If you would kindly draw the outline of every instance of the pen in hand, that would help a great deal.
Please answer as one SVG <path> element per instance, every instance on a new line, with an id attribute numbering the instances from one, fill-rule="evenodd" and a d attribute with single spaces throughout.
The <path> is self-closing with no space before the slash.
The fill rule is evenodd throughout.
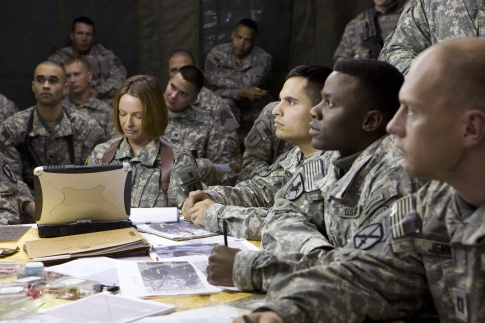
<path id="1" fill-rule="evenodd" d="M 223 221 L 223 231 L 224 239 L 224 243 L 226 247 L 228 246 L 227 237 L 227 223 L 225 219 Z"/>

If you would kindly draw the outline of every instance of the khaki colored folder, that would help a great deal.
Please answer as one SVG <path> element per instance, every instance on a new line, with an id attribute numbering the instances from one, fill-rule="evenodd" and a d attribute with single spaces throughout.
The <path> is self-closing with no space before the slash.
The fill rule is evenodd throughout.
<path id="1" fill-rule="evenodd" d="M 47 261 L 82 257 L 115 255 L 130 251 L 148 249 L 149 245 L 146 239 L 143 238 L 135 228 L 125 228 L 121 229 L 83 234 L 53 238 L 47 238 L 39 240 L 27 241 L 25 243 L 24 248 L 29 258 L 33 261 Z"/>

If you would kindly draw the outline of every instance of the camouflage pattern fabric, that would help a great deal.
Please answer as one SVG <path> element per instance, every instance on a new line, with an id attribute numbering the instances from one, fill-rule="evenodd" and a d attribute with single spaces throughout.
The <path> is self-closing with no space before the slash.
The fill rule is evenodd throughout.
<path id="1" fill-rule="evenodd" d="M 88 99 L 81 103 L 76 102 L 70 95 L 66 95 L 63 100 L 62 105 L 85 113 L 97 120 L 101 128 L 105 130 L 106 137 L 108 140 L 111 139 L 120 138 L 121 136 L 117 131 L 114 125 L 113 116 L 113 107 L 104 101 L 97 99 L 93 96 L 89 97 Z"/>
<path id="2" fill-rule="evenodd" d="M 291 151 L 280 156 L 276 162 L 250 180 L 242 182 L 234 187 L 222 187 L 224 186 L 211 187 L 205 192 L 217 203 L 210 206 L 204 213 L 204 225 L 206 229 L 215 232 L 222 232 L 222 226 L 223 220 L 226 220 L 229 234 L 236 237 L 242 237 L 252 240 L 261 240 L 261 226 L 264 218 L 273 204 L 275 195 L 278 190 L 285 185 L 288 181 L 302 166 L 303 161 L 309 161 L 320 157 L 324 153 L 318 150 L 305 158 L 299 147 L 294 147 Z"/>
<path id="3" fill-rule="evenodd" d="M 97 97 L 101 99 L 106 98 L 113 98 L 116 94 L 117 90 L 126 79 L 127 74 L 127 70 L 116 55 L 110 50 L 105 48 L 99 44 L 94 44 L 87 55 L 81 55 L 87 59 L 90 65 L 90 69 L 93 75 L 91 83 L 92 87 L 98 92 Z M 62 65 L 66 59 L 76 54 L 70 46 L 68 46 L 60 50 L 48 57 L 48 60 L 57 62 Z"/>
<path id="4" fill-rule="evenodd" d="M 137 208 L 160 207 L 165 207 L 165 203 L 163 191 L 160 182 L 160 171 L 161 161 L 159 153 L 160 143 L 158 140 L 152 140 L 136 158 L 125 136 L 119 146 L 113 159 L 110 163 L 118 163 L 127 162 L 131 165 L 133 170 L 132 177 L 132 186 L 131 207 Z M 173 147 L 174 157 L 174 163 L 170 178 L 168 194 L 168 205 L 174 207 L 180 208 L 187 197 L 189 192 L 194 190 L 201 189 L 201 175 L 193 157 L 186 151 Z M 87 165 L 97 164 L 101 164 L 104 152 L 110 147 L 114 140 L 112 140 L 96 146 Z"/>
<path id="5" fill-rule="evenodd" d="M 210 114 L 221 126 L 225 134 L 226 142 L 228 150 L 233 157 L 239 149 L 239 145 L 237 131 L 239 125 L 236 119 L 226 101 L 205 87 L 202 88 L 198 96 L 198 101 L 193 105 L 194 107 Z"/>
<path id="6" fill-rule="evenodd" d="M 483 38 L 485 34 L 485 12 L 481 6 L 476 16 L 469 13 L 467 7 L 471 8 L 473 3 L 477 7 L 476 1 L 472 0 L 410 0 L 405 5 L 399 22 L 395 30 L 387 38 L 379 59 L 390 63 L 398 68 L 402 73 L 406 75 L 413 59 L 420 53 L 432 45 L 451 39 L 465 37 L 479 37 Z"/>
<path id="7" fill-rule="evenodd" d="M 377 11 L 375 7 L 361 13 L 355 18 L 348 23 L 342 36 L 341 41 L 335 52 L 333 59 L 336 64 L 339 60 L 350 59 L 377 59 L 385 38 L 397 25 L 401 12 L 396 2 L 383 14 Z M 377 27 L 380 28 L 380 38 L 377 33 Z M 375 19 L 377 19 L 379 26 L 376 26 Z"/>
<path id="8" fill-rule="evenodd" d="M 279 102 L 272 102 L 265 106 L 258 118 L 255 120 L 254 124 L 244 141 L 245 149 L 243 156 L 243 169 L 240 176 L 241 180 L 249 179 L 255 176 L 264 169 L 274 163 L 276 157 L 290 150 L 295 146 L 293 143 L 279 139 L 275 135 L 275 129 L 274 124 L 275 116 L 271 113 L 279 103 Z"/>
<path id="9" fill-rule="evenodd" d="M 175 116 L 169 116 L 169 125 L 165 131 L 165 135 L 173 145 L 181 149 L 192 150 L 197 150 L 197 159 L 204 158 L 212 163 L 204 161 L 198 162 L 203 178 L 210 178 L 203 175 L 208 173 L 212 167 L 211 163 L 215 164 L 229 164 L 229 173 L 234 173 L 233 166 L 234 161 L 227 147 L 224 133 L 217 122 L 207 113 L 196 109 L 190 105 L 186 110 Z M 213 179 L 210 181 L 204 183 L 210 185 L 220 184 L 217 179 Z"/>
<path id="10" fill-rule="evenodd" d="M 206 59 L 205 70 L 210 76 L 208 80 L 209 88 L 221 97 L 236 100 L 238 99 L 239 90 L 248 88 L 259 85 L 264 76 L 268 73 L 272 66 L 272 56 L 260 48 L 255 46 L 252 49 L 243 60 L 238 60 L 232 55 L 232 43 L 227 43 L 213 47 L 210 51 Z"/>
<path id="11" fill-rule="evenodd" d="M 0 94 L 0 124 L 6 119 L 8 118 L 19 111 L 19 110 L 15 103 L 11 101 L 7 98 L 4 95 Z"/>
<path id="12" fill-rule="evenodd" d="M 83 165 L 94 147 L 98 144 L 106 141 L 105 133 L 96 120 L 86 114 L 64 106 L 61 118 L 53 129 L 41 118 L 35 106 L 18 113 L 4 121 L 0 127 L 0 147 L 12 169 L 17 176 L 21 202 L 34 201 L 32 196 L 34 179 L 33 167 L 25 161 L 16 147 L 22 144 L 28 134 L 32 138 L 31 144 L 42 165 L 67 165 L 71 164 L 66 137 L 73 136 L 75 165 Z M 33 113 L 33 129 L 29 134 L 26 133 L 28 120 Z"/>
<path id="13" fill-rule="evenodd" d="M 313 170 L 318 163 L 314 161 L 293 177 L 284 188 L 280 190 L 275 198 L 275 204 L 267 216 L 261 229 L 262 239 L 262 246 L 268 253 L 242 251 L 237 253 L 233 277 L 235 286 L 247 290 L 266 290 L 272 280 L 285 272 L 288 273 L 304 265 L 300 261 L 292 262 L 288 260 L 278 262 L 279 253 L 294 253 L 287 256 L 298 260 L 306 254 L 315 254 L 323 258 L 326 250 L 345 246 L 355 233 L 392 205 L 397 199 L 414 193 L 424 184 L 423 180 L 411 178 L 403 170 L 401 164 L 402 160 L 394 146 L 394 137 L 389 135 L 379 139 L 362 152 L 345 158 L 340 158 L 338 152 L 326 153 L 320 160 L 325 176 L 320 176 Z M 292 186 L 300 186 L 299 195 L 292 191 Z M 280 198 L 283 191 L 285 199 Z"/>
<path id="14" fill-rule="evenodd" d="M 19 205 L 19 201 L 17 179 L 15 174 L 2 153 L 0 153 L 0 169 L 1 167 L 0 176 L 0 225 L 15 224 L 19 224 L 19 212 L 21 205 Z"/>
<path id="15" fill-rule="evenodd" d="M 348 245 L 329 254 L 327 258 L 314 263 L 312 267 L 287 276 L 274 283 L 268 291 L 266 306 L 258 310 L 274 310 L 287 322 L 361 322 L 365 319 L 378 320 L 394 320 L 416 313 L 421 313 L 429 311 L 426 305 L 430 295 L 441 322 L 481 322 L 485 320 L 485 279 L 484 262 L 485 246 L 482 241 L 485 234 L 485 204 L 476 209 L 460 207 L 460 198 L 452 187 L 442 182 L 432 181 L 415 194 L 396 202 L 391 209 L 381 214 L 370 224 L 355 235 Z"/>

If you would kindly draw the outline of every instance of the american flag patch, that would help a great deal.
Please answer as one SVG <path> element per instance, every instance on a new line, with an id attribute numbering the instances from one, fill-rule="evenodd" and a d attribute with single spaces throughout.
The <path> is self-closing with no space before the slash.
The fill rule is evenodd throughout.
<path id="1" fill-rule="evenodd" d="M 415 202 L 414 196 L 409 196 L 405 198 L 398 201 L 393 205 L 391 215 L 391 225 L 392 235 L 393 239 L 397 239 L 415 234 L 419 232 L 418 222 L 417 218 Z"/>
<path id="2" fill-rule="evenodd" d="M 263 140 L 265 140 L 271 135 L 271 131 L 268 129 L 263 121 L 260 122 L 256 124 L 256 128 L 263 138 Z"/>
<path id="3" fill-rule="evenodd" d="M 319 175 L 323 174 L 323 163 L 321 159 L 319 159 L 314 161 L 307 163 L 303 165 L 304 171 L 303 170 L 304 178 L 304 186 L 305 192 L 311 192 L 318 189 L 318 185 L 316 185 L 321 177 Z"/>
<path id="4" fill-rule="evenodd" d="M 5 141 L 11 136 L 9 134 L 5 129 L 1 128 L 0 128 L 0 141 L 4 142 Z"/>

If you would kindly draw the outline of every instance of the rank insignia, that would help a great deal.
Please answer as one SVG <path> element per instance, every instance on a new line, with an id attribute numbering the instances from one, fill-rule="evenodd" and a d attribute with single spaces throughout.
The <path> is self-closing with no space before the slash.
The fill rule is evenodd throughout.
<path id="1" fill-rule="evenodd" d="M 4 163 L 6 164 L 3 167 L 3 171 L 5 174 L 12 182 L 17 183 L 17 180 L 15 174 L 8 163 Z"/>
<path id="2" fill-rule="evenodd" d="M 363 229 L 354 235 L 354 245 L 356 249 L 366 250 L 373 246 L 377 243 L 382 240 L 383 236 L 383 229 L 381 223 L 376 223 L 368 226 Z"/>
<path id="3" fill-rule="evenodd" d="M 304 188 L 306 192 L 310 192 L 318 189 L 319 188 L 317 184 L 323 177 L 323 163 L 321 159 L 319 159 L 314 161 L 307 163 L 303 165 L 304 183 Z"/>
<path id="4" fill-rule="evenodd" d="M 293 180 L 289 186 L 285 194 L 284 198 L 288 200 L 295 200 L 300 197 L 303 192 L 303 184 L 301 174 L 298 174 Z"/>
<path id="5" fill-rule="evenodd" d="M 415 200 L 413 196 L 409 196 L 405 198 L 398 201 L 393 205 L 391 213 L 391 227 L 392 235 L 393 239 L 396 239 L 408 236 L 413 235 L 419 232 L 418 222 L 417 217 L 416 211 Z"/>

